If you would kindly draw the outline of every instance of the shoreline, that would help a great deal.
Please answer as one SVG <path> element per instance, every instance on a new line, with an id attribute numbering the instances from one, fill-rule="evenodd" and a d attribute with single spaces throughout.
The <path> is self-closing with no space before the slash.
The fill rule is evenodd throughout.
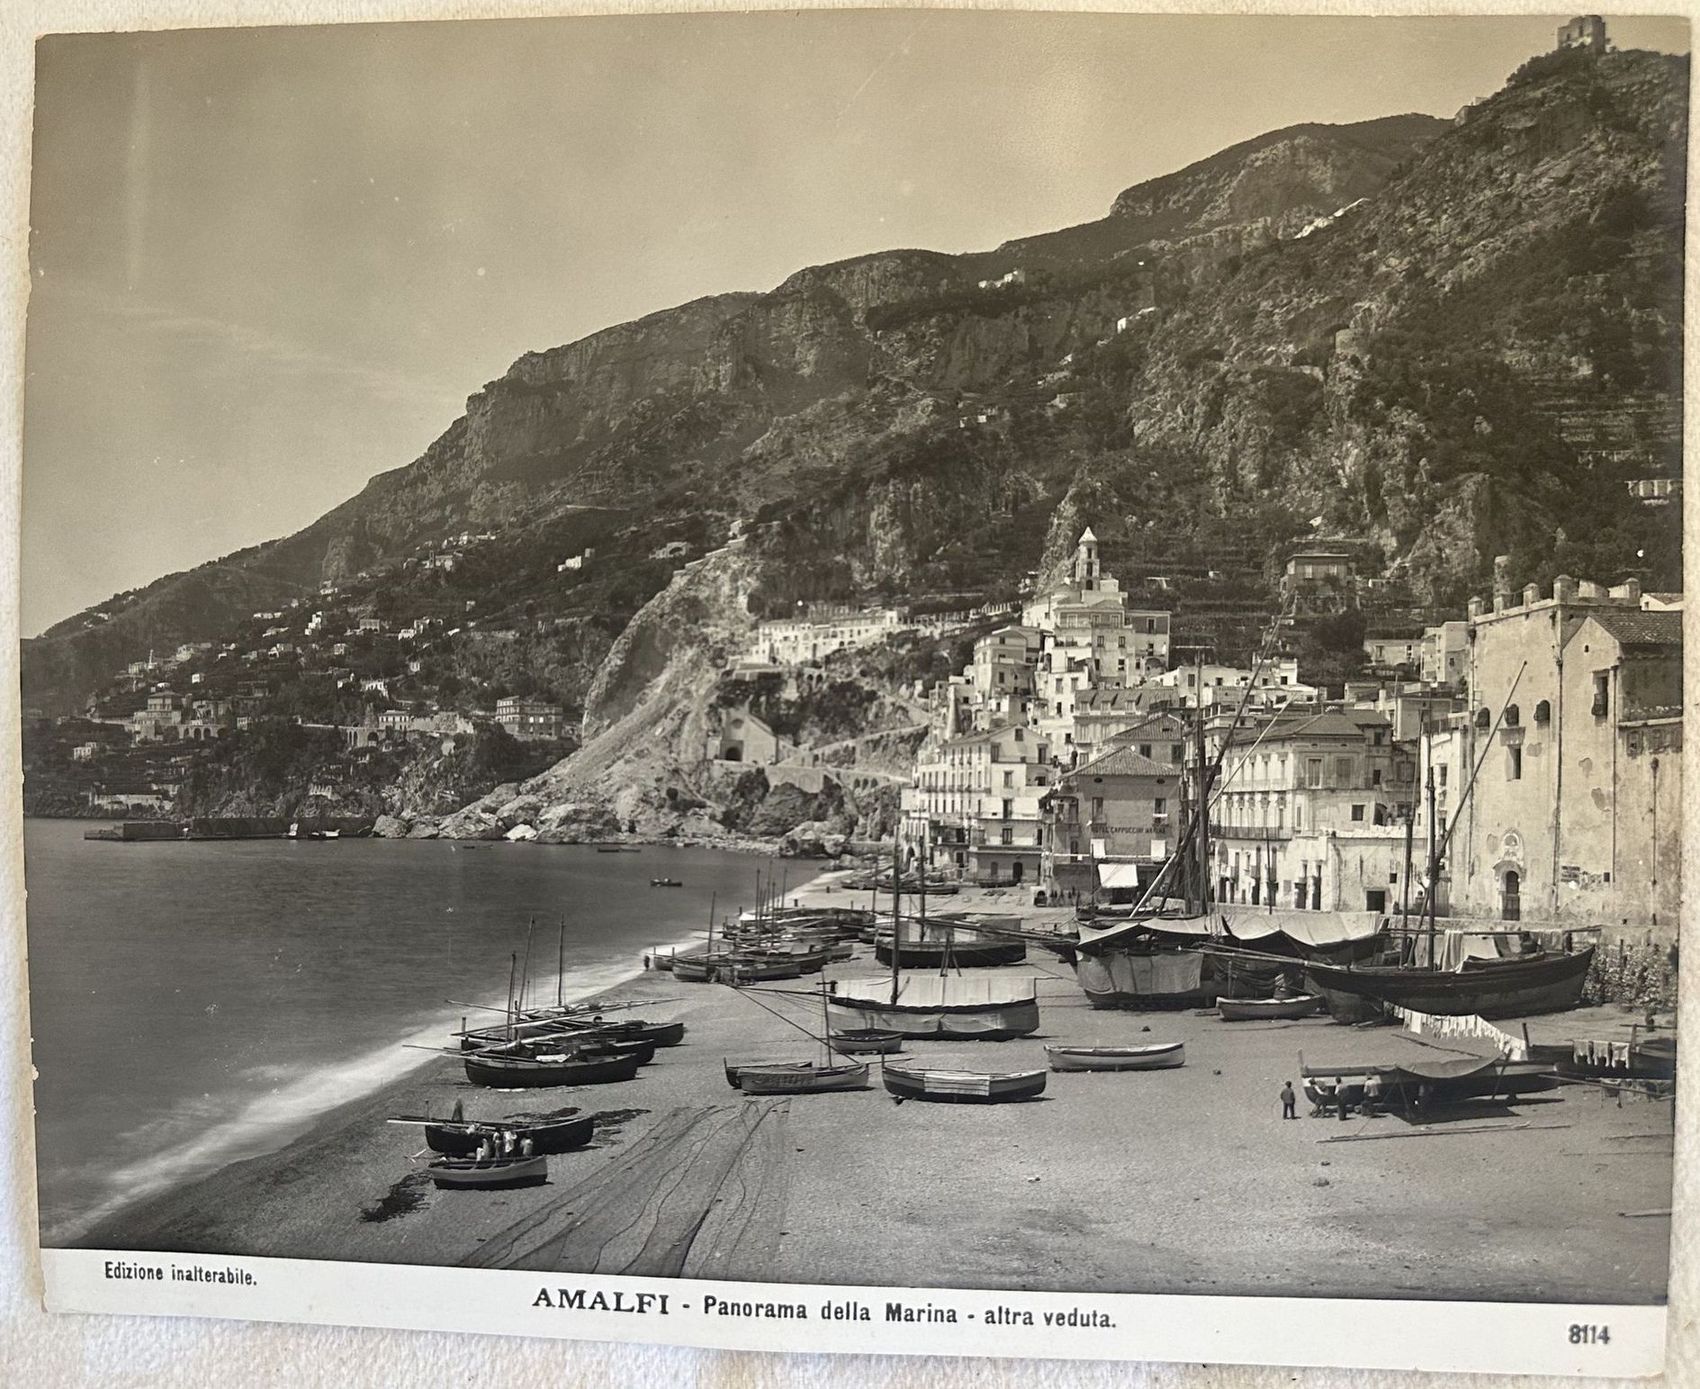
<path id="1" fill-rule="evenodd" d="M 228 1150 L 193 1173 L 108 1199 L 90 1212 L 65 1217 L 55 1228 L 56 1247 L 89 1247 L 102 1230 L 121 1225 L 128 1215 L 159 1202 L 169 1208 L 177 1194 L 218 1180 L 227 1170 L 279 1158 L 348 1112 L 360 1110 L 373 1101 L 417 1081 L 423 1071 L 450 1058 L 445 1054 L 434 1058 L 421 1052 L 415 1062 L 386 1072 L 358 1092 L 340 1100 L 317 1115 L 305 1112 L 272 1122 L 268 1140 L 241 1134 L 245 1116 L 268 1101 L 256 1100 L 239 1115 L 208 1134 L 227 1133 L 222 1147 Z M 566 1005 L 608 1001 L 643 979 L 671 975 L 650 966 L 657 950 L 686 947 L 699 943 L 708 933 L 700 929 L 678 942 L 648 942 L 635 949 L 626 968 L 618 977 L 576 990 L 569 983 L 575 971 L 549 972 L 533 979 L 537 995 L 548 999 L 557 980 L 564 985 L 559 998 Z M 446 1014 L 406 1033 L 398 1040 L 376 1045 L 363 1059 L 371 1060 L 418 1044 L 421 1037 L 445 1035 L 445 1045 L 452 1045 L 457 1018 L 464 1025 L 478 1025 L 466 1010 L 505 1016 L 505 1008 L 492 1000 L 449 1005 L 463 1012 Z M 808 891 L 825 875 L 817 874 L 795 891 Z M 317 1073 L 305 1071 L 294 1083 L 307 1085 Z"/>
<path id="2" fill-rule="evenodd" d="M 1394 1028 L 1357 1030 L 1318 1017 L 1271 1025 L 1233 1024 L 1194 1010 L 1142 1013 L 1091 1009 L 1065 968 L 1037 950 L 1029 963 L 969 973 L 1037 978 L 1042 1033 L 1006 1043 L 910 1041 L 896 1063 L 1003 1070 L 1045 1065 L 1043 1045 L 1184 1041 L 1185 1066 L 1143 1073 L 1053 1073 L 1039 1100 L 993 1107 L 891 1103 L 872 1068 L 870 1089 L 764 1101 L 727 1089 L 721 1062 L 800 1060 L 810 1047 L 794 1028 L 737 991 L 648 971 L 616 987 L 640 1016 L 685 1021 L 688 1034 L 629 1082 L 567 1090 L 491 1091 L 469 1086 L 449 1056 L 324 1114 L 288 1144 L 139 1202 L 87 1231 L 75 1247 L 846 1285 L 1532 1301 L 1659 1302 L 1667 1288 L 1670 1221 L 1621 1219 L 1617 1211 L 1671 1206 L 1672 1142 L 1668 1105 L 1616 1099 L 1597 1086 L 1572 1086 L 1466 1110 L 1420 1129 L 1395 1118 L 1279 1120 L 1275 1091 L 1306 1059 L 1388 1061 L 1435 1053 Z M 383 1123 L 394 1113 L 445 1113 L 459 1099 L 474 1119 L 577 1108 L 603 1117 L 590 1147 L 551 1158 L 547 1185 L 504 1192 L 438 1192 L 408 1158 L 423 1146 L 418 1128 Z M 819 1016 L 813 980 L 765 991 L 760 1001 L 805 1024 Z M 855 979 L 884 972 L 865 945 L 826 976 Z M 1566 1029 L 1603 1029 L 1621 1014 L 1609 1007 L 1566 1014 Z M 795 895 L 828 902 L 848 896 L 818 879 Z"/>

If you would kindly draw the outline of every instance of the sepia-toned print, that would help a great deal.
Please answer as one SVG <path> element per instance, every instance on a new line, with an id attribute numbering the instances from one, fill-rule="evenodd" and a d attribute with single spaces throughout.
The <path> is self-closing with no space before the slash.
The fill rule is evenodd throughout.
<path id="1" fill-rule="evenodd" d="M 1683 829 L 1682 297 L 1688 102 L 1687 21 L 1640 16 L 1252 17 L 896 10 L 601 17 L 44 36 L 37 46 L 22 528 L 24 839 L 42 1261 L 53 1308 L 369 1323 L 721 1346 L 1629 1375 L 1660 1369 L 1672 1238 Z"/>

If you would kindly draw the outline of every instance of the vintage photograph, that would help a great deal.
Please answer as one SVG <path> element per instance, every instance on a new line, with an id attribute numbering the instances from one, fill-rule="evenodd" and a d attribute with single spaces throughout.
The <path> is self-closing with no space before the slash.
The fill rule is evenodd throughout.
<path id="1" fill-rule="evenodd" d="M 1046 1353 L 1029 1295 L 1295 1298 L 1663 1308 L 1670 1272 L 1683 815 L 1683 289 L 1689 73 L 1687 19 L 1630 16 L 1250 17 L 886 9 L 52 34 L 36 45 L 21 527 L 23 830 L 40 1240 L 144 1311 L 187 1284 L 213 1316 L 263 1316 L 277 1261 L 514 1273 L 534 1314 L 624 1313 L 632 1339 L 788 1335 L 801 1350 L 829 1323 L 960 1337 L 961 1353 Z M 1051 1300 L 1093 1355 L 1143 1356 L 1100 1302 Z M 1577 1365 L 1614 1335 L 1606 1315 L 1565 1323 Z M 1360 1334 L 1316 1354 L 1380 1364 Z"/>

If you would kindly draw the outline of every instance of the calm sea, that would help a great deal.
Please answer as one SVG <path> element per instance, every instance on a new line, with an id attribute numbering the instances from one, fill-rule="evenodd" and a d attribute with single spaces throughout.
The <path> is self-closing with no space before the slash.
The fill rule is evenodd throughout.
<path id="1" fill-rule="evenodd" d="M 553 999 L 559 923 L 565 921 L 565 995 L 580 998 L 636 974 L 647 947 L 690 939 L 707 929 L 711 892 L 724 908 L 753 904 L 762 860 L 712 850 L 647 848 L 640 853 L 603 854 L 588 847 L 355 840 L 313 843 L 274 841 L 132 844 L 85 841 L 86 821 L 28 821 L 25 827 L 29 967 L 43 1238 L 64 1243 L 123 1204 L 234 1160 L 277 1149 L 332 1106 L 355 1099 L 431 1058 L 402 1044 L 443 1045 L 462 1014 L 493 1019 L 448 1001 L 503 1003 L 512 952 L 524 953 L 529 921 L 536 919 L 533 996 Z M 651 888 L 652 875 L 681 879 L 682 889 Z M 791 864 L 793 882 L 810 871 Z"/>

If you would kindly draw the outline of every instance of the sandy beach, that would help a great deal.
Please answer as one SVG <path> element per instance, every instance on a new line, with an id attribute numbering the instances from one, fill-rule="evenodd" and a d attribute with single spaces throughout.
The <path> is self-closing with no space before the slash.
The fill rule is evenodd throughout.
<path id="1" fill-rule="evenodd" d="M 1672 1106 L 1581 1084 L 1459 1108 L 1421 1127 L 1396 1117 L 1281 1119 L 1277 1091 L 1299 1066 L 1448 1055 L 1391 1027 L 1345 1028 L 1325 1019 L 1231 1024 L 1204 1013 L 1094 1011 L 1057 958 L 1032 947 L 1027 962 L 998 972 L 1038 978 L 1041 1035 L 1003 1043 L 908 1042 L 902 1060 L 1000 1071 L 1043 1067 L 1045 1041 L 1104 1045 L 1182 1039 L 1186 1066 L 1158 1072 L 1051 1074 L 1042 1099 L 998 1106 L 894 1104 L 872 1071 L 872 1089 L 771 1100 L 744 1097 L 726 1086 L 721 1061 L 804 1059 L 813 1044 L 739 992 L 648 972 L 612 995 L 644 1004 L 633 1015 L 684 1021 L 688 1035 L 626 1084 L 502 1093 L 468 1086 L 459 1063 L 445 1056 L 384 1091 L 330 1113 L 291 1145 L 125 1209 L 77 1242 L 85 1247 L 849 1284 L 1262 1295 L 1656 1302 L 1666 1294 L 1670 1219 L 1671 1192 Z M 551 1158 L 548 1185 L 498 1192 L 436 1191 L 408 1159 L 424 1147 L 419 1127 L 384 1123 L 387 1115 L 447 1111 L 460 1100 L 470 1118 L 581 1108 L 604 1116 L 591 1146 Z M 1544 1030 L 1601 1036 L 1624 1023 L 1622 1010 L 1602 1007 L 1543 1021 Z M 830 875 L 796 897 L 865 907 L 869 894 L 832 891 Z M 882 972 L 866 945 L 828 974 L 852 979 Z M 762 994 L 762 1002 L 818 1025 L 818 1001 Z M 979 893 L 948 904 L 1012 912 L 1016 900 Z"/>

